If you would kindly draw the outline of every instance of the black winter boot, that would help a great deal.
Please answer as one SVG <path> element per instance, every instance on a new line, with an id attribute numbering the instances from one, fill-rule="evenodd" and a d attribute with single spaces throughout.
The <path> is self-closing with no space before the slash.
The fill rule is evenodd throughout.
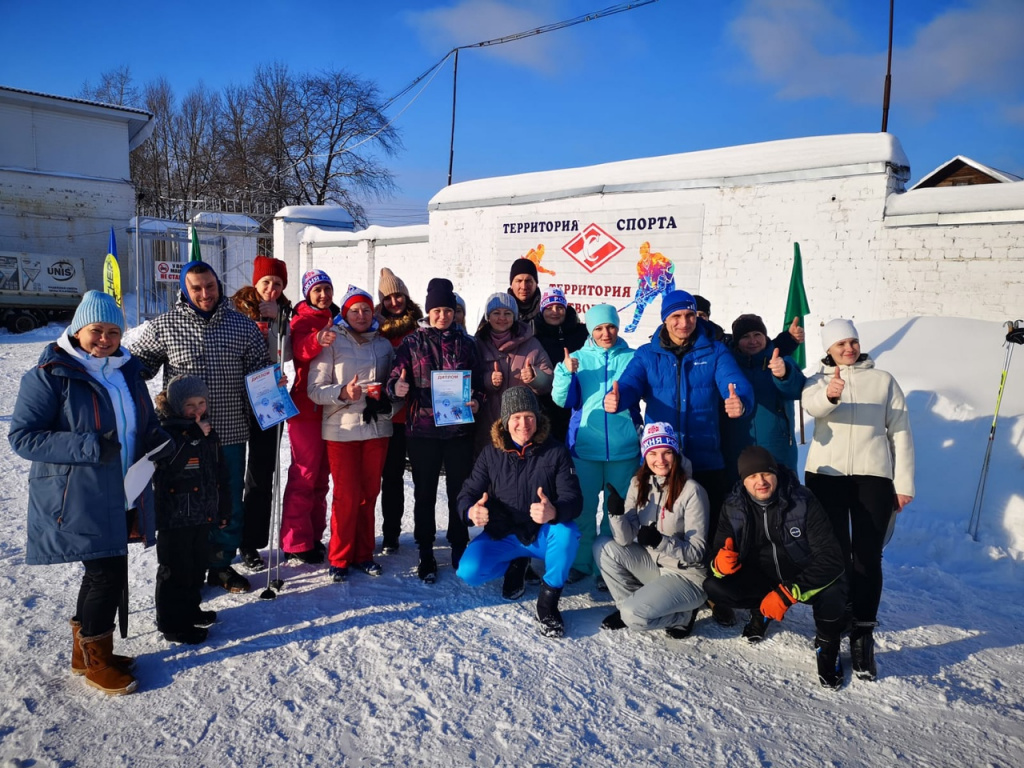
<path id="1" fill-rule="evenodd" d="M 502 596 L 504 600 L 514 601 L 522 597 L 525 592 L 525 577 L 527 568 L 529 564 L 529 558 L 516 558 L 510 562 L 505 572 L 502 589 Z"/>
<path id="2" fill-rule="evenodd" d="M 844 672 L 839 655 L 840 647 L 840 637 L 828 640 L 816 635 L 815 644 L 819 682 L 824 687 L 837 690 L 844 684 Z"/>
<path id="3" fill-rule="evenodd" d="M 877 677 L 877 669 L 874 656 L 874 647 L 873 630 L 877 622 L 855 622 L 850 634 L 851 661 L 853 672 L 857 679 L 868 681 L 874 681 Z"/>
<path id="4" fill-rule="evenodd" d="M 558 602 L 563 588 L 553 588 L 542 580 L 537 605 L 537 617 L 540 624 L 540 632 L 544 637 L 560 638 L 564 636 L 564 624 L 562 616 L 558 609 Z"/>
<path id="5" fill-rule="evenodd" d="M 772 620 L 762 615 L 757 608 L 751 610 L 749 620 L 744 627 L 742 631 L 742 636 L 751 644 L 758 643 L 764 640 L 769 626 Z"/>

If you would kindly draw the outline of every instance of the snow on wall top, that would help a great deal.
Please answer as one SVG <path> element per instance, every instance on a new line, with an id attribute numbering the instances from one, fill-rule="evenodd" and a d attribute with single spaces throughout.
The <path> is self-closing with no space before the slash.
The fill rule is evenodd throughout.
<path id="1" fill-rule="evenodd" d="M 892 216 L 931 213 L 966 213 L 1013 210 L 1024 210 L 1024 181 L 998 184 L 984 184 L 954 187 L 937 187 L 911 190 L 901 194 L 892 194 L 887 199 L 885 207 L 885 216 Z"/>
<path id="2" fill-rule="evenodd" d="M 611 191 L 635 191 L 667 188 L 729 185 L 730 180 L 742 179 L 744 184 L 751 183 L 753 177 L 777 176 L 777 181 L 821 177 L 830 169 L 843 169 L 842 175 L 879 171 L 878 164 L 887 164 L 902 169 L 902 175 L 909 177 L 909 161 L 897 137 L 886 132 L 812 137 L 767 142 L 672 155 L 615 162 L 585 167 L 523 174 L 462 182 L 442 189 L 429 201 L 428 210 L 521 202 Z"/>
<path id="3" fill-rule="evenodd" d="M 247 231 L 259 231 L 259 222 L 245 215 L 215 212 L 201 212 L 192 217 L 191 222 L 198 227 L 203 227 Z"/>
<path id="4" fill-rule="evenodd" d="M 354 220 L 345 210 L 338 206 L 322 205 L 302 205 L 300 206 L 288 206 L 278 211 L 275 215 L 275 220 L 280 219 L 290 222 L 352 230 L 354 226 Z"/>
<path id="5" fill-rule="evenodd" d="M 429 237 L 429 224 L 391 227 L 372 225 L 362 230 L 349 232 L 327 231 L 314 227 L 307 228 L 303 233 L 301 241 L 306 242 L 323 244 L 327 243 L 344 244 L 371 240 L 381 244 L 389 244 L 411 242 L 427 242 Z"/>

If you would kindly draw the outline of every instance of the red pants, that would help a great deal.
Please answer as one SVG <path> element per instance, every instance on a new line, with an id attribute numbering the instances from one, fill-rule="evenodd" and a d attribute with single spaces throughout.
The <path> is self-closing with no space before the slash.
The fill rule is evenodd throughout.
<path id="1" fill-rule="evenodd" d="M 373 560 L 375 521 L 374 515 L 376 500 L 381 488 L 381 477 L 389 439 L 385 437 L 362 441 L 344 442 L 326 441 L 328 458 L 333 485 L 331 532 L 328 555 L 330 566 L 348 567 L 355 563 Z"/>
<path id="2" fill-rule="evenodd" d="M 297 418 L 289 421 L 288 428 L 291 450 L 291 462 L 284 494 L 281 527 L 281 548 L 286 552 L 304 552 L 313 549 L 315 544 L 321 541 L 326 525 L 326 498 L 329 487 L 329 468 L 325 442 L 321 435 L 321 419 Z"/>

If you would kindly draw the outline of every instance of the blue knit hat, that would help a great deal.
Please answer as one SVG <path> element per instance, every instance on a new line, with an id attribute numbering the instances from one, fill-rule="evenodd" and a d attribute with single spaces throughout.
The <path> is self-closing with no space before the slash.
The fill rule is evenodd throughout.
<path id="1" fill-rule="evenodd" d="M 677 290 L 663 295 L 661 307 L 661 319 L 663 323 L 668 316 L 678 311 L 685 310 L 696 312 L 697 308 L 696 302 L 693 296 L 685 291 Z"/>
<path id="2" fill-rule="evenodd" d="M 510 294 L 504 292 L 500 293 L 495 293 L 488 297 L 486 304 L 485 316 L 489 316 L 492 311 L 499 309 L 506 309 L 511 311 L 516 319 L 518 319 L 519 312 L 517 303 L 514 297 Z"/>
<path id="3" fill-rule="evenodd" d="M 125 329 L 124 315 L 113 296 L 94 290 L 90 290 L 85 293 L 81 302 L 78 306 L 68 329 L 68 333 L 71 337 L 84 327 L 93 323 L 108 323 L 118 326 L 123 333 Z"/>
<path id="4" fill-rule="evenodd" d="M 618 328 L 620 327 L 620 321 L 618 313 L 614 306 L 607 304 L 597 304 L 588 309 L 585 316 L 586 326 L 589 332 L 593 333 L 594 329 L 603 324 L 610 324 Z"/>
<path id="5" fill-rule="evenodd" d="M 312 288 L 319 284 L 325 283 L 333 287 L 332 280 L 326 272 L 318 269 L 313 269 L 308 271 L 303 275 L 302 282 L 302 294 L 304 298 L 308 299 L 308 295 Z"/>

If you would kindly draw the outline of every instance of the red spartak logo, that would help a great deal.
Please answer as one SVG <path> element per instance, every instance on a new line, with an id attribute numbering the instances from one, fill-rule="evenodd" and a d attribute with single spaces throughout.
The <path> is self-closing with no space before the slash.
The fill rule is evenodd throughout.
<path id="1" fill-rule="evenodd" d="M 587 226 L 576 236 L 563 246 L 563 250 L 590 273 L 594 272 L 626 248 L 596 224 L 591 223 Z"/>

